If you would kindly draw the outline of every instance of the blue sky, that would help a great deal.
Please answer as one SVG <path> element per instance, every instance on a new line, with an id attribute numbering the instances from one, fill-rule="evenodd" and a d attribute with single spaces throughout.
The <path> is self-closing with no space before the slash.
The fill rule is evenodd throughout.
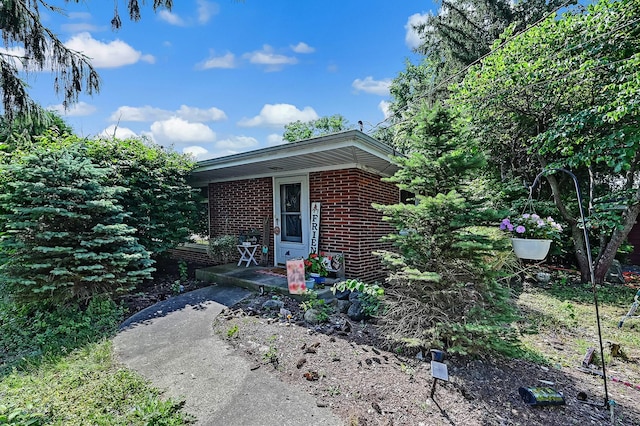
<path id="1" fill-rule="evenodd" d="M 366 133 L 385 119 L 385 103 L 389 100 L 388 85 L 404 69 L 406 60 L 420 60 L 412 51 L 418 41 L 410 26 L 436 5 L 428 0 L 376 1 L 303 1 L 267 0 L 223 1 L 191 0 L 175 1 L 173 11 L 154 13 L 148 4 L 142 8 L 142 20 L 136 24 L 127 19 L 124 1 L 118 0 L 123 27 L 114 33 L 110 26 L 114 2 L 93 0 L 77 4 L 60 2 L 66 11 L 66 17 L 47 12 L 42 19 L 66 45 L 89 56 L 101 77 L 101 92 L 93 96 L 80 95 L 80 103 L 62 114 L 76 133 L 88 137 L 104 133 L 121 137 L 145 135 L 162 145 L 206 159 L 280 144 L 285 123 L 297 120 L 308 121 L 322 116 L 341 114 L 353 124 L 362 119 Z M 29 75 L 32 96 L 42 105 L 60 110 L 62 98 L 54 93 L 49 72 Z"/>

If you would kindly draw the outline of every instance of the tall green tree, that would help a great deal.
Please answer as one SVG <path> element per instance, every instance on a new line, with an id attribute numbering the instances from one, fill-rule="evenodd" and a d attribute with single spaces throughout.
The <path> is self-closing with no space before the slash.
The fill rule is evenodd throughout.
<path id="1" fill-rule="evenodd" d="M 96 165 L 109 169 L 113 172 L 105 178 L 109 184 L 124 187 L 127 191 L 114 195 L 127 214 L 123 222 L 135 229 L 135 237 L 155 257 L 165 254 L 168 250 L 188 241 L 193 234 L 206 234 L 208 230 L 202 228 L 207 225 L 202 219 L 202 205 L 200 192 L 189 185 L 188 178 L 196 163 L 192 158 L 143 139 L 132 138 L 123 140 L 113 138 L 83 139 L 69 135 L 58 137 L 52 133 L 28 141 L 19 147 L 19 152 L 27 152 L 42 146 L 52 149 L 64 149 L 70 145 L 80 144 L 84 147 L 84 154 Z"/>
<path id="2" fill-rule="evenodd" d="M 0 117 L 0 151 L 10 152 L 22 145 L 28 144 L 34 137 L 41 136 L 48 131 L 52 131 L 58 134 L 73 133 L 73 129 L 55 112 L 44 110 L 39 120 L 34 120 L 30 115 L 19 114 L 11 119 L 5 116 Z"/>
<path id="3" fill-rule="evenodd" d="M 38 116 L 43 112 L 29 96 L 27 83 L 21 70 L 26 69 L 33 71 L 51 71 L 54 77 L 54 89 L 64 96 L 63 104 L 67 106 L 77 101 L 79 93 L 84 92 L 90 94 L 99 91 L 100 83 L 98 74 L 91 64 L 90 59 L 80 53 L 66 47 L 54 32 L 46 26 L 42 19 L 42 12 L 61 14 L 65 11 L 60 3 L 78 3 L 80 0 L 65 0 L 54 3 L 41 0 L 12 0 L 0 2 L 0 31 L 4 49 L 0 49 L 0 89 L 5 117 L 11 120 L 18 111 L 26 116 Z M 140 5 L 138 0 L 128 0 L 126 5 L 130 19 L 137 21 L 141 18 Z M 121 28 L 122 22 L 118 11 L 119 1 L 116 0 L 111 24 L 114 29 Z M 153 0 L 153 9 L 172 7 L 173 0 Z"/>
<path id="4" fill-rule="evenodd" d="M 504 0 L 442 0 L 437 14 L 429 14 L 424 22 L 414 28 L 419 32 L 422 42 L 417 51 L 425 56 L 419 64 L 407 62 L 404 70 L 394 80 L 390 89 L 392 100 L 389 107 L 391 113 L 390 126 L 393 133 L 401 136 L 392 143 L 398 149 L 406 153 L 407 147 L 402 145 L 404 138 L 402 134 L 411 132 L 416 121 L 414 117 L 420 110 L 423 102 L 430 106 L 449 97 L 449 85 L 459 81 L 464 77 L 465 68 L 489 52 L 495 40 L 511 25 L 513 32 L 518 33 L 559 7 L 575 4 L 576 0 L 550 0 L 546 1 L 530 0 L 515 2 Z"/>
<path id="5" fill-rule="evenodd" d="M 81 146 L 69 145 L 61 149 L 39 147 L 24 156 L 14 156 L 14 162 L 1 166 L 4 183 L 0 197 L 0 206 L 5 213 L 2 217 L 2 235 L 0 242 L 2 289 L 17 299 L 63 301 L 74 299 L 88 299 L 99 294 L 112 294 L 131 289 L 142 280 L 149 277 L 153 269 L 149 253 L 134 236 L 135 229 L 125 223 L 126 213 L 116 197 L 127 189 L 107 183 L 107 176 L 112 172 L 109 168 L 99 167 L 92 163 Z"/>
<path id="6" fill-rule="evenodd" d="M 282 138 L 288 142 L 294 142 L 302 140 L 342 131 L 352 128 L 347 121 L 342 115 L 337 114 L 330 116 L 322 117 L 318 119 L 307 122 L 303 122 L 299 120 L 290 123 L 286 125 Z"/>
<path id="7" fill-rule="evenodd" d="M 516 176 L 531 182 L 536 173 L 545 168 L 569 168 L 580 178 L 588 216 L 586 223 L 597 245 L 595 268 L 596 281 L 602 282 L 617 251 L 635 222 L 640 211 L 639 171 L 640 157 L 640 30 L 636 20 L 640 13 L 640 0 L 603 0 L 590 6 L 583 12 L 567 12 L 560 18 L 552 17 L 523 33 L 508 39 L 512 32 L 506 32 L 504 43 L 496 42 L 495 50 L 478 65 L 471 68 L 451 99 L 451 103 L 459 106 L 469 118 L 476 136 L 500 167 L 503 177 Z M 582 226 L 571 181 L 560 176 L 548 175 L 546 179 L 559 213 L 569 226 L 583 280 L 589 279 L 589 267 L 584 247 Z"/>
<path id="8" fill-rule="evenodd" d="M 114 172 L 110 178 L 111 183 L 126 187 L 128 191 L 117 196 L 119 202 L 129 214 L 124 222 L 136 229 L 135 236 L 143 246 L 155 256 L 165 255 L 168 250 L 188 241 L 193 234 L 207 235 L 206 221 L 202 221 L 203 207 L 200 192 L 189 185 L 188 180 L 190 173 L 196 166 L 196 162 L 190 157 L 145 140 L 133 138 L 124 140 L 112 139 L 87 140 L 87 154 L 96 164 L 111 168 Z"/>
<path id="9" fill-rule="evenodd" d="M 387 308 L 380 321 L 381 332 L 394 345 L 411 345 L 427 348 L 438 347 L 453 352 L 476 355 L 490 351 L 512 351 L 516 345 L 514 330 L 507 325 L 513 318 L 513 309 L 508 303 L 509 291 L 498 283 L 490 265 L 490 261 L 494 247 L 489 239 L 471 226 L 487 223 L 493 217 L 471 184 L 484 163 L 484 157 L 473 139 L 467 136 L 464 124 L 450 110 L 437 106 L 433 108 L 423 108 L 418 115 L 416 130 L 406 143 L 412 154 L 395 159 L 401 168 L 389 181 L 416 195 L 413 203 L 376 207 L 383 212 L 385 218 L 398 232 L 387 237 L 395 246 L 395 250 L 380 253 L 391 272 L 386 284 L 385 301 Z"/>

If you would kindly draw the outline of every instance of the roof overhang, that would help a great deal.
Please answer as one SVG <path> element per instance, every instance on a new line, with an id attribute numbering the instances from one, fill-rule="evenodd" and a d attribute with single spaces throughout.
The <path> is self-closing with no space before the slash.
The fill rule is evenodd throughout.
<path id="1" fill-rule="evenodd" d="M 399 169 L 391 160 L 392 156 L 400 155 L 391 147 L 357 130 L 351 130 L 314 138 L 208 160 L 200 161 L 191 174 L 190 182 L 194 186 L 204 186 L 209 183 L 242 179 L 302 173 L 319 170 L 326 170 L 346 168 L 358 168 L 370 171 L 381 176 L 391 176 Z"/>

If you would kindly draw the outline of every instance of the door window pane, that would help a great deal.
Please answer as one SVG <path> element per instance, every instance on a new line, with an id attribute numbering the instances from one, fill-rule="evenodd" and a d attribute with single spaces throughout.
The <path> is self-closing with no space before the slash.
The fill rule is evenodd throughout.
<path id="1" fill-rule="evenodd" d="M 291 242 L 302 242 L 301 200 L 301 183 L 293 183 L 291 184 L 284 184 L 280 186 L 280 204 L 282 223 L 282 228 L 281 240 Z"/>

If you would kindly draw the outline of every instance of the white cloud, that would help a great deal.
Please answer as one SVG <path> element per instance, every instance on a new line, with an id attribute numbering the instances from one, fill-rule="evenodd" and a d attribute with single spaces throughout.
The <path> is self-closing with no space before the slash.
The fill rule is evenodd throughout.
<path id="1" fill-rule="evenodd" d="M 235 55 L 229 52 L 224 55 L 216 57 L 212 56 L 197 66 L 200 69 L 225 68 L 228 69 L 235 68 Z"/>
<path id="2" fill-rule="evenodd" d="M 12 61 L 16 67 L 19 71 L 24 69 L 22 62 L 19 58 L 25 57 L 25 49 L 22 47 L 12 47 L 6 48 L 0 47 L 0 54 L 6 56 L 3 60 Z"/>
<path id="3" fill-rule="evenodd" d="M 251 63 L 261 65 L 266 65 L 268 71 L 273 71 L 280 70 L 285 65 L 290 65 L 295 64 L 298 62 L 297 58 L 289 56 L 274 53 L 272 46 L 264 45 L 262 50 L 245 53 L 243 57 L 249 60 Z"/>
<path id="4" fill-rule="evenodd" d="M 130 129 L 114 125 L 110 125 L 101 132 L 98 136 L 108 138 L 112 138 L 114 137 L 118 139 L 125 139 L 139 137 L 136 133 Z"/>
<path id="5" fill-rule="evenodd" d="M 387 101 L 381 101 L 378 105 L 378 107 L 382 112 L 384 114 L 384 118 L 386 119 L 390 117 L 391 115 L 390 107 L 391 103 Z"/>
<path id="6" fill-rule="evenodd" d="M 313 53 L 316 49 L 312 47 L 303 42 L 300 42 L 296 45 L 292 45 L 291 48 L 294 52 L 299 53 Z"/>
<path id="7" fill-rule="evenodd" d="M 278 127 L 283 126 L 291 122 L 299 120 L 305 122 L 315 120 L 320 118 L 312 107 L 306 107 L 302 110 L 297 109 L 294 105 L 286 104 L 265 104 L 261 110 L 260 114 L 250 119 L 245 118 L 238 122 L 238 125 L 246 127 L 269 126 L 274 126 Z"/>
<path id="8" fill-rule="evenodd" d="M 148 105 L 142 107 L 120 106 L 109 118 L 110 121 L 125 122 L 129 121 L 142 122 L 158 121 L 167 120 L 173 117 L 178 117 L 190 121 L 196 122 L 219 121 L 226 120 L 227 117 L 224 111 L 214 107 L 207 109 L 203 109 L 181 105 L 179 109 L 175 111 L 171 111 L 153 107 Z"/>
<path id="9" fill-rule="evenodd" d="M 72 12 L 68 13 L 68 19 L 86 20 L 90 20 L 92 15 L 88 12 Z"/>
<path id="10" fill-rule="evenodd" d="M 121 106 L 109 117 L 109 121 L 140 122 L 161 120 L 163 119 L 170 118 L 172 114 L 168 111 L 159 108 L 155 108 L 147 105 L 142 107 Z"/>
<path id="11" fill-rule="evenodd" d="M 198 8 L 197 10 L 198 14 L 198 21 L 200 24 L 204 24 L 208 22 L 212 16 L 218 15 L 219 11 L 219 7 L 217 3 L 210 2 L 203 0 L 197 0 Z"/>
<path id="12" fill-rule="evenodd" d="M 179 26 L 185 26 L 185 23 L 183 19 L 179 16 L 167 10 L 160 10 L 157 14 L 160 19 L 170 24 L 170 25 Z"/>
<path id="13" fill-rule="evenodd" d="M 90 23 L 70 23 L 68 24 L 62 24 L 60 29 L 64 32 L 72 33 L 85 32 L 95 32 L 104 31 L 106 27 L 100 27 Z"/>
<path id="14" fill-rule="evenodd" d="M 217 149 L 223 150 L 229 153 L 234 153 L 246 151 L 258 145 L 258 142 L 255 138 L 246 136 L 232 136 L 232 137 L 219 141 L 214 144 Z"/>
<path id="15" fill-rule="evenodd" d="M 208 150 L 201 146 L 190 146 L 183 148 L 182 151 L 184 154 L 188 154 L 192 156 L 197 160 L 201 160 L 206 158 L 209 152 Z"/>
<path id="16" fill-rule="evenodd" d="M 429 13 L 422 14 L 416 13 L 409 17 L 405 26 L 406 33 L 405 38 L 405 42 L 408 47 L 412 49 L 418 48 L 422 43 L 422 41 L 419 34 L 415 31 L 414 27 L 425 22 L 429 16 Z"/>
<path id="17" fill-rule="evenodd" d="M 282 137 L 282 134 L 277 134 L 273 133 L 275 134 L 269 134 L 267 137 L 267 144 L 270 146 L 280 145 L 286 142 Z"/>
<path id="18" fill-rule="evenodd" d="M 391 83 L 391 79 L 379 80 L 374 80 L 371 76 L 367 76 L 364 80 L 358 79 L 354 80 L 352 86 L 358 91 L 362 91 L 368 93 L 380 95 L 388 95 Z"/>
<path id="19" fill-rule="evenodd" d="M 153 64 L 157 61 L 156 60 L 154 56 L 149 54 L 144 54 L 146 55 L 142 55 L 140 59 L 145 62 L 152 64 Z"/>
<path id="20" fill-rule="evenodd" d="M 150 127 L 154 140 L 161 144 L 177 144 L 194 143 L 213 142 L 216 138 L 215 132 L 207 126 L 201 123 L 193 123 L 178 117 L 173 117 L 166 120 L 154 122 Z"/>
<path id="21" fill-rule="evenodd" d="M 80 101 L 69 108 L 65 110 L 64 106 L 62 104 L 52 105 L 46 108 L 68 117 L 79 116 L 87 116 L 92 114 L 97 109 L 92 105 L 85 103 L 87 102 Z"/>
<path id="22" fill-rule="evenodd" d="M 143 55 L 126 43 L 120 40 L 116 40 L 106 43 L 93 39 L 89 33 L 84 32 L 77 35 L 68 40 L 65 44 L 66 47 L 83 53 L 90 58 L 93 66 L 97 68 L 113 68 L 133 64 L 142 59 Z M 148 62 L 152 57 L 146 54 L 144 59 Z"/>
<path id="23" fill-rule="evenodd" d="M 214 107 L 207 109 L 203 109 L 191 107 L 182 104 L 176 114 L 180 117 L 190 121 L 202 122 L 213 121 L 221 121 L 227 119 L 225 112 L 219 109 Z"/>

